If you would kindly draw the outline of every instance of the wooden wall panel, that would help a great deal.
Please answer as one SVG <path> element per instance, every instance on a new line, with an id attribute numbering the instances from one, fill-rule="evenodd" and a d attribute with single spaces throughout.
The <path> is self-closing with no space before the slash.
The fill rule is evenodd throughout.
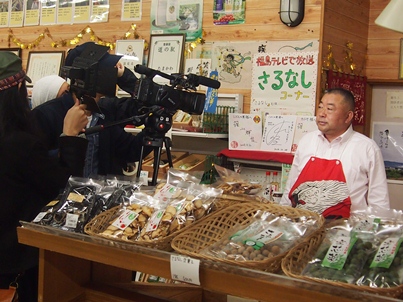
<path id="1" fill-rule="evenodd" d="M 223 41 L 244 41 L 267 40 L 291 40 L 320 39 L 322 0 L 306 0 L 305 15 L 303 22 L 298 27 L 290 28 L 281 23 L 278 14 L 280 1 L 246 0 L 246 23 L 241 25 L 221 26 L 214 25 L 212 16 L 213 0 L 204 1 L 203 20 L 204 38 L 206 42 Z M 48 28 L 54 40 L 59 43 L 62 39 L 71 39 L 89 25 L 96 35 L 106 41 L 114 41 L 122 38 L 129 29 L 132 23 L 136 24 L 138 34 L 148 42 L 150 34 L 150 19 L 151 0 L 142 0 L 142 20 L 133 22 L 121 21 L 121 1 L 111 0 L 110 5 L 109 21 L 105 23 L 99 23 L 45 26 L 33 26 L 21 28 L 11 28 L 13 34 L 24 43 L 33 43 L 43 31 Z M 242 93 L 244 97 L 244 111 L 249 113 L 250 103 L 250 90 L 229 90 L 220 89 L 220 93 Z M 33 50 L 44 51 L 57 50 L 51 47 L 52 41 L 48 36 Z M 0 48 L 8 47 L 8 40 L 9 28 L 0 28 Z M 29 50 L 23 49 L 22 54 L 24 67 L 26 66 Z M 85 34 L 82 43 L 90 40 L 89 36 Z M 17 47 L 12 42 L 10 47 Z M 61 47 L 63 51 L 69 47 Z"/>
<path id="2" fill-rule="evenodd" d="M 366 69 L 368 79 L 373 80 L 382 79 L 394 81 L 398 81 L 400 50 L 400 41 L 403 37 L 403 33 L 396 32 L 379 26 L 375 24 L 375 20 L 380 14 L 390 1 L 388 0 L 371 0 L 370 14 L 369 19 L 369 32 L 367 57 L 368 57 Z"/>
<path id="3" fill-rule="evenodd" d="M 348 66 L 345 61 L 347 50 L 346 46 L 347 42 L 353 43 L 352 54 L 354 62 L 356 65 L 356 72 L 365 75 L 365 64 L 367 48 L 369 11 L 369 0 L 354 1 L 350 0 L 341 0 L 337 1 L 327 0 L 324 7 L 323 37 L 323 58 L 325 61 L 328 51 L 327 46 L 332 45 L 333 56 L 338 67 L 341 68 L 346 72 L 350 71 Z"/>
<path id="4" fill-rule="evenodd" d="M 212 22 L 213 1 L 204 1 L 203 25 L 204 31 L 204 38 L 207 42 L 227 40 L 239 41 L 252 40 L 286 40 L 319 39 L 321 43 L 321 57 L 325 61 L 327 52 L 327 45 L 331 45 L 337 65 L 343 66 L 345 55 L 345 43 L 349 41 L 353 42 L 353 57 L 359 71 L 365 63 L 365 75 L 370 79 L 380 79 L 397 81 L 398 77 L 400 50 L 400 39 L 403 39 L 403 34 L 379 27 L 374 22 L 376 18 L 388 4 L 390 0 L 306 0 L 305 15 L 304 21 L 298 27 L 290 28 L 283 25 L 279 19 L 279 1 L 255 0 L 247 0 L 246 22 L 242 25 L 235 26 L 215 26 Z M 21 28 L 11 28 L 14 35 L 24 43 L 32 43 L 47 27 L 56 42 L 72 38 L 88 25 L 92 28 L 97 35 L 104 40 L 111 41 L 122 38 L 125 33 L 129 30 L 132 23 L 136 23 L 138 35 L 148 41 L 150 33 L 149 19 L 150 15 L 151 0 L 143 0 L 142 15 L 142 20 L 134 22 L 120 21 L 121 11 L 121 1 L 111 0 L 110 14 L 108 23 L 41 26 L 32 26 Z M 0 28 L 0 48 L 17 47 L 14 43 L 8 44 L 9 28 Z M 55 50 L 51 45 L 52 40 L 46 36 L 34 50 Z M 245 95 L 245 110 L 248 111 L 250 100 L 250 91 L 235 91 Z M 29 50 L 25 49 L 22 52 L 24 66 L 26 64 Z M 84 36 L 82 42 L 88 41 L 90 37 Z M 322 26 L 322 8 L 324 13 Z M 69 47 L 62 47 L 63 51 Z"/>

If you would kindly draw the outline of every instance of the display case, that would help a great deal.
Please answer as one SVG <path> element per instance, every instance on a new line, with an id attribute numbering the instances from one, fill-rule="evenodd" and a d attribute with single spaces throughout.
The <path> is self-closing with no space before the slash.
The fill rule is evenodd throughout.
<path id="1" fill-rule="evenodd" d="M 254 270 L 207 260 L 201 260 L 199 270 L 200 286 L 180 284 L 168 286 L 148 286 L 132 283 L 132 271 L 140 271 L 167 278 L 171 278 L 170 267 L 170 261 L 172 253 L 125 243 L 111 241 L 106 239 L 75 233 L 63 231 L 54 228 L 25 222 L 21 222 L 23 226 L 18 228 L 18 237 L 20 243 L 40 248 L 39 301 L 175 301 L 227 301 L 222 299 L 225 294 L 264 301 L 273 301 L 326 302 L 374 301 L 378 302 L 399 300 L 362 292 L 290 278 L 280 274 L 267 273 L 259 270 Z M 209 300 L 205 292 L 216 293 L 221 293 L 220 299 L 216 297 Z"/>

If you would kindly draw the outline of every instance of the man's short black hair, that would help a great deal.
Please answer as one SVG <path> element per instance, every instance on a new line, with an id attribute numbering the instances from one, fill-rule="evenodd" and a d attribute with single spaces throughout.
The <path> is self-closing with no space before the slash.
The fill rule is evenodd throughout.
<path id="1" fill-rule="evenodd" d="M 343 88 L 337 87 L 339 88 L 332 88 L 325 91 L 325 94 L 338 94 L 342 96 L 344 100 L 347 104 L 350 110 L 350 111 L 354 112 L 355 106 L 355 100 L 354 96 L 351 91 L 348 90 Z"/>

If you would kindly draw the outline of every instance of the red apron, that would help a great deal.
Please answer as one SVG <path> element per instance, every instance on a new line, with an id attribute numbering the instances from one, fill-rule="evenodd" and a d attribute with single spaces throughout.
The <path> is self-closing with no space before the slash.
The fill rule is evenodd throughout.
<path id="1" fill-rule="evenodd" d="M 306 209 L 321 214 L 326 218 L 332 219 L 343 218 L 348 218 L 350 215 L 351 201 L 348 190 L 345 177 L 340 160 L 337 159 L 331 160 L 324 159 L 312 156 L 307 163 L 301 172 L 295 183 L 291 189 L 288 196 L 291 201 L 293 207 Z"/>

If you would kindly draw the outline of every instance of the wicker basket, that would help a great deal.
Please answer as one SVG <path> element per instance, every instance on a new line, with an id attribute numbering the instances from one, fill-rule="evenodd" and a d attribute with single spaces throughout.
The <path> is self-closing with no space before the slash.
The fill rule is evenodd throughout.
<path id="1" fill-rule="evenodd" d="M 254 202 L 245 202 L 229 206 L 209 216 L 203 222 L 191 226 L 186 230 L 177 235 L 172 241 L 172 248 L 179 253 L 193 257 L 231 264 L 271 272 L 276 272 L 280 270 L 281 266 L 281 260 L 287 253 L 285 252 L 274 257 L 259 261 L 237 261 L 226 259 L 221 259 L 208 255 L 200 254 L 200 251 L 210 246 L 219 241 L 235 226 L 242 225 L 246 225 L 254 219 L 254 216 L 259 210 L 266 211 L 278 216 L 283 216 L 296 220 L 303 216 L 313 217 L 318 221 L 316 225 L 317 229 L 323 227 L 324 221 L 322 216 L 310 211 L 297 209 L 291 207 L 274 204 L 270 204 Z"/>
<path id="2" fill-rule="evenodd" d="M 322 242 L 326 236 L 326 232 L 327 226 L 315 233 L 301 244 L 291 249 L 287 255 L 283 259 L 281 265 L 282 270 L 287 276 L 308 281 L 322 284 L 326 284 L 351 290 L 360 291 L 392 297 L 401 299 L 403 291 L 403 285 L 389 288 L 375 288 L 367 286 L 358 286 L 358 285 L 309 277 L 302 275 L 302 273 L 308 262 L 312 260 Z"/>
<path id="3" fill-rule="evenodd" d="M 127 243 L 131 243 L 152 248 L 154 248 L 166 251 L 172 251 L 171 242 L 174 237 L 183 231 L 207 218 L 210 214 L 207 215 L 200 219 L 196 221 L 191 225 L 184 227 L 179 230 L 172 233 L 160 239 L 151 241 L 131 241 L 118 238 L 108 237 L 101 234 L 109 225 L 112 220 L 118 216 L 118 212 L 121 208 L 121 206 L 117 206 L 103 212 L 92 219 L 84 228 L 84 232 L 89 235 L 94 236 L 105 238 L 111 240 Z M 240 199 L 233 199 L 229 196 L 222 196 L 214 201 L 214 207 L 212 208 L 213 212 L 216 212 L 227 207 L 232 204 L 242 202 Z M 248 198 L 243 201 L 249 200 Z"/>
<path id="4" fill-rule="evenodd" d="M 151 241 L 132 241 L 121 239 L 121 238 L 105 236 L 101 234 L 110 224 L 113 219 L 117 218 L 117 214 L 122 207 L 118 206 L 111 209 L 107 210 L 93 218 L 84 228 L 84 232 L 91 236 L 95 236 L 115 241 L 134 244 L 146 247 L 159 249 L 166 251 L 172 251 L 171 244 L 172 239 L 180 232 L 180 230 L 171 234 L 167 235 L 160 239 Z"/>

